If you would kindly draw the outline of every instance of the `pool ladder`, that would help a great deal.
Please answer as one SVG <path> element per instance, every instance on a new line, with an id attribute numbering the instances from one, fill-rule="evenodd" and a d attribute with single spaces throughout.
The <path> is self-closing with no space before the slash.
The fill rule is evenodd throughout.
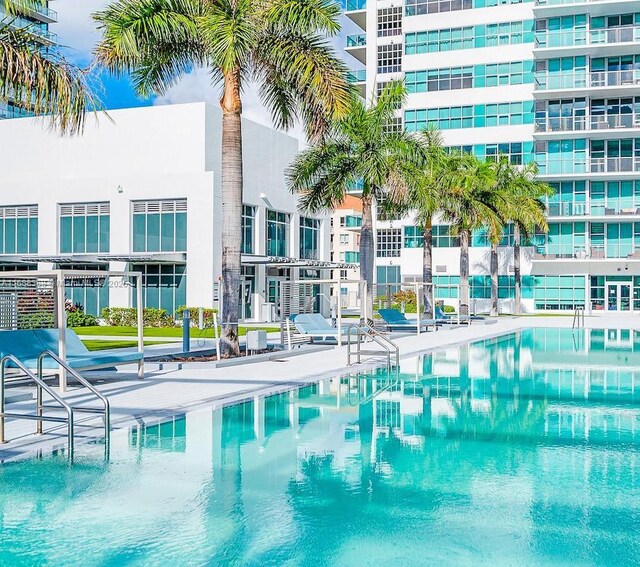
<path id="1" fill-rule="evenodd" d="M 392 367 L 392 359 L 393 357 L 395 367 L 399 367 L 399 348 L 395 342 L 385 336 L 368 324 L 352 324 L 347 327 L 347 365 L 358 364 L 362 362 L 362 356 L 379 356 L 384 353 L 388 372 Z M 362 343 L 367 341 L 375 343 L 383 349 L 381 353 L 381 350 L 362 349 Z M 352 341 L 355 336 L 356 342 Z M 355 362 L 351 361 L 355 357 Z"/>
<path id="2" fill-rule="evenodd" d="M 108 399 L 103 395 L 88 381 L 50 350 L 46 350 L 39 355 L 37 361 L 37 375 L 28 369 L 15 355 L 6 355 L 0 361 L 0 443 L 7 443 L 5 436 L 5 418 L 23 419 L 36 421 L 36 434 L 43 434 L 43 421 L 67 424 L 67 453 L 69 460 L 73 460 L 74 454 L 74 440 L 75 434 L 74 425 L 81 423 L 75 419 L 75 413 L 98 414 L 103 415 L 104 423 L 105 455 L 109 455 L 110 425 L 110 407 Z M 93 394 L 101 403 L 102 407 L 75 406 L 68 402 L 50 386 L 45 382 L 43 363 L 46 358 L 51 358 L 62 368 Z M 9 362 L 23 372 L 28 380 L 36 384 L 36 414 L 7 412 L 5 406 L 6 378 L 7 366 Z M 66 413 L 66 417 L 55 415 L 47 415 L 43 414 L 44 409 L 62 410 Z M 43 404 L 43 392 L 47 393 L 57 404 Z"/>
<path id="3" fill-rule="evenodd" d="M 584 328 L 584 324 L 585 312 L 584 307 L 579 306 L 575 308 L 574 312 L 572 325 L 572 329 L 579 328 Z"/>

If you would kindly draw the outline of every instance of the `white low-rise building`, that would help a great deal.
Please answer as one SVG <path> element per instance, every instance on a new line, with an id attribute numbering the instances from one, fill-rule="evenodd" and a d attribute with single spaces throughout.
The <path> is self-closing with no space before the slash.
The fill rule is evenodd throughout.
<path id="1" fill-rule="evenodd" d="M 30 118 L 1 121 L 0 131 L 0 270 L 65 268 L 142 271 L 145 277 L 144 304 L 174 313 L 179 306 L 218 307 L 221 270 L 221 110 L 204 102 L 119 110 L 89 118 L 83 136 L 65 138 L 47 130 L 41 122 Z M 291 136 L 243 119 L 244 171 L 241 320 L 267 320 L 277 316 L 281 280 L 329 278 L 331 265 L 329 217 L 304 217 L 298 211 L 298 200 L 286 187 L 285 172 L 298 150 L 298 141 Z M 69 299 L 83 304 L 89 313 L 100 314 L 104 306 L 131 306 L 135 301 L 128 287 L 68 289 Z"/>

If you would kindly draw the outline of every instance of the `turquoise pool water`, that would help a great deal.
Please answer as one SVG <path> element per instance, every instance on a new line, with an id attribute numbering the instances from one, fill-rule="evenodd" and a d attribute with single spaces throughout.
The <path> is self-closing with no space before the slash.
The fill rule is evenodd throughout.
<path id="1" fill-rule="evenodd" d="M 212 411 L 194 412 L 159 426 L 137 428 L 113 437 L 110 462 L 100 461 L 100 447 L 80 447 L 78 462 L 70 467 L 58 456 L 0 466 L 0 565 L 173 565 L 639 565 L 640 556 L 640 334 L 632 331 L 582 331 L 535 329 L 403 361 L 399 374 L 380 373 L 331 379 L 295 391 Z"/>

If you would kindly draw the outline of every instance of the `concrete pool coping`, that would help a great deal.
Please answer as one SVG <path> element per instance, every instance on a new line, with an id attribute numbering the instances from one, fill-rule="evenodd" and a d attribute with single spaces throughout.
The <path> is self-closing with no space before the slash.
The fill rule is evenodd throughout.
<path id="1" fill-rule="evenodd" d="M 109 397 L 112 408 L 112 430 L 122 430 L 133 426 L 155 424 L 189 412 L 209 408 L 213 409 L 268 395 L 279 393 L 325 379 L 369 371 L 381 365 L 379 360 L 346 367 L 346 346 L 301 353 L 297 356 L 248 364 L 232 366 L 216 367 L 207 363 L 191 363 L 179 370 L 174 369 L 151 371 L 144 380 L 138 380 L 134 372 L 113 372 L 91 373 L 99 390 Z M 535 327 L 572 327 L 572 317 L 547 317 L 501 317 L 493 324 L 474 323 L 470 326 L 448 326 L 436 332 L 394 337 L 403 359 L 474 341 L 494 338 L 518 330 Z M 34 436 L 35 422 L 23 420 L 7 420 L 6 430 L 9 443 L 0 447 L 0 462 L 8 462 L 51 452 L 66 446 L 66 436 L 62 427 L 47 428 L 48 435 Z M 615 317 L 587 317 L 584 324 L 588 328 L 640 328 L 640 317 L 627 315 Z M 77 444 L 100 438 L 100 420 L 95 419 L 96 426 L 76 436 Z M 71 390 L 65 395 L 72 401 L 80 402 L 88 399 L 84 390 Z M 11 405 L 11 411 L 30 411 L 34 405 L 33 401 L 21 401 Z"/>

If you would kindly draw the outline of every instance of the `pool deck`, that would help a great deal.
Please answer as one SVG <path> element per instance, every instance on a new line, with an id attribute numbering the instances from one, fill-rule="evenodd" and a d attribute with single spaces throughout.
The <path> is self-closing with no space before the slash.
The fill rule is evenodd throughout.
<path id="1" fill-rule="evenodd" d="M 307 352 L 291 357 L 282 356 L 256 363 L 219 367 L 206 363 L 165 364 L 161 367 L 156 363 L 147 363 L 145 380 L 138 380 L 133 367 L 123 367 L 119 372 L 95 372 L 86 374 L 110 400 L 113 430 L 123 429 L 143 423 L 154 423 L 175 415 L 207 407 L 213 408 L 258 396 L 296 387 L 303 384 L 343 374 L 354 373 L 381 365 L 380 359 L 359 365 L 346 366 L 346 346 Z M 506 317 L 474 323 L 470 326 L 446 326 L 437 332 L 393 336 L 403 358 L 465 342 L 488 338 L 524 328 L 539 327 L 572 327 L 572 316 L 540 316 Z M 35 421 L 8 419 L 6 425 L 6 436 L 11 442 L 0 446 L 0 462 L 28 457 L 40 453 L 45 454 L 66 444 L 65 426 L 52 427 L 45 423 L 46 435 L 34 436 Z M 631 314 L 585 317 L 585 328 L 619 328 L 640 329 L 640 317 Z M 77 426 L 76 444 L 100 436 L 101 419 L 95 419 L 90 423 Z M 22 401 L 9 404 L 7 411 L 34 413 L 34 401 Z M 75 402 L 88 400 L 85 390 L 71 388 L 64 396 Z M 157 346 L 144 349 L 147 356 L 155 354 Z"/>

